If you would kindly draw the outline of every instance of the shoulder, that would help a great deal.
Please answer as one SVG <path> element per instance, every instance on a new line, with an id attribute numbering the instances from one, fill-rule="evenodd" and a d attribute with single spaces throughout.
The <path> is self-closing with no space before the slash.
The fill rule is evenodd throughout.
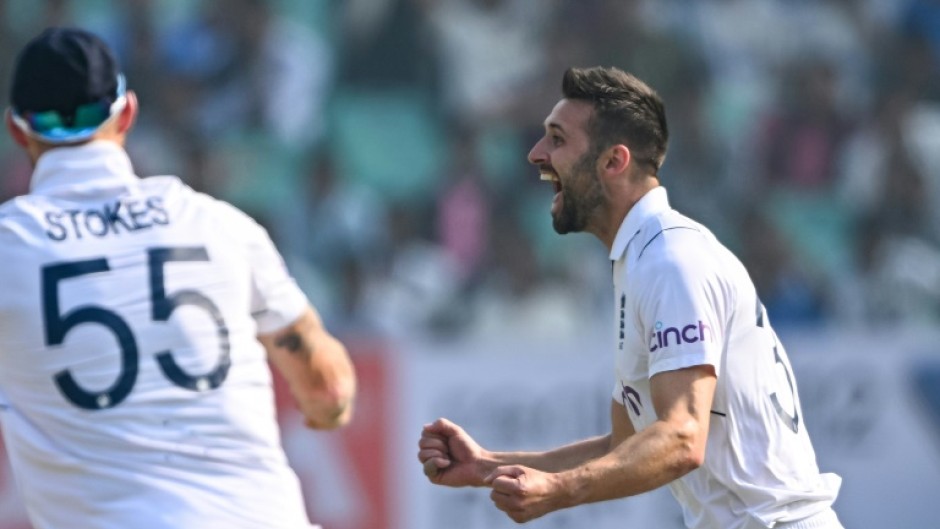
<path id="1" fill-rule="evenodd" d="M 217 220 L 224 226 L 232 226 L 244 230 L 256 230 L 261 228 L 254 219 L 230 203 L 203 192 L 195 190 L 176 176 L 161 175 L 148 177 L 141 180 L 141 187 L 147 193 L 152 193 L 163 198 L 165 205 L 169 208 L 191 209 L 196 214 Z"/>
<path id="2" fill-rule="evenodd" d="M 9 245 L 15 240 L 23 241 L 30 240 L 43 231 L 37 220 L 42 211 L 41 205 L 43 198 L 30 195 L 22 195 L 11 199 L 0 205 L 0 245 Z"/>
<path id="3" fill-rule="evenodd" d="M 17 198 L 12 198 L 4 202 L 0 203 L 0 226 L 2 226 L 5 221 L 10 221 L 17 212 L 17 202 L 20 197 L 15 197 Z"/>
<path id="4" fill-rule="evenodd" d="M 201 194 L 194 190 L 181 179 L 179 177 L 170 175 L 146 176 L 139 179 L 139 187 L 143 192 L 148 193 L 158 194 L 162 196 L 176 198 L 190 198 Z"/>
<path id="5" fill-rule="evenodd" d="M 639 269 L 652 267 L 671 266 L 700 259 L 713 251 L 714 238 L 707 228 L 673 210 L 653 217 L 645 222 L 631 244 L 628 257 L 634 267 Z"/>
<path id="6" fill-rule="evenodd" d="M 14 229 L 16 222 L 15 217 L 19 215 L 14 204 L 13 199 L 0 204 L 0 243 L 5 242 L 13 237 Z"/>
<path id="7" fill-rule="evenodd" d="M 22 195 L 11 198 L 4 202 L 0 203 L 0 222 L 6 221 L 8 222 L 25 214 L 31 208 L 30 203 L 36 201 L 37 197 L 33 195 Z"/>
<path id="8" fill-rule="evenodd" d="M 674 211 L 670 211 L 650 219 L 642 226 L 627 251 L 625 272 L 626 282 L 635 292 L 653 292 L 663 289 L 679 288 L 680 284 L 690 288 L 698 288 L 710 283 L 713 287 L 730 281 L 736 267 L 735 260 L 706 227 Z"/>

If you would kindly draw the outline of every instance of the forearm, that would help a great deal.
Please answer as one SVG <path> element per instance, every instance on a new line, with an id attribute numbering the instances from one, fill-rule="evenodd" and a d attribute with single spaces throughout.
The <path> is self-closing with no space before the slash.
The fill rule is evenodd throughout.
<path id="1" fill-rule="evenodd" d="M 680 478 L 704 463 L 711 407 L 716 381 L 714 371 L 709 365 L 692 367 L 658 373 L 650 378 L 651 399 L 657 420 L 638 433 L 622 407 L 616 401 L 611 404 L 612 428 L 607 452 L 566 470 L 552 472 L 552 465 L 544 464 L 574 460 L 563 456 L 570 453 L 563 448 L 554 454 L 527 460 L 519 460 L 520 464 L 500 466 L 483 481 L 493 488 L 491 497 L 498 508 L 520 523 L 536 518 L 550 512 L 583 504 L 635 495 L 652 490 Z M 570 455 L 591 453 L 588 447 L 598 448 L 603 445 L 598 441 L 571 449 Z"/>
<path id="2" fill-rule="evenodd" d="M 319 429 L 332 429 L 345 425 L 352 417 L 354 397 L 356 392 L 356 379 L 353 367 L 349 360 L 344 346 L 331 336 L 319 340 L 317 353 L 322 357 L 313 365 L 311 359 L 307 359 L 307 376 L 297 377 L 292 388 L 292 393 L 305 416 L 307 425 Z M 330 362 L 323 362 L 323 356 L 334 359 Z"/>
<path id="3" fill-rule="evenodd" d="M 345 347 L 324 329 L 316 313 L 311 308 L 292 325 L 275 334 L 260 337 L 268 352 L 270 359 L 287 381 L 292 394 L 305 417 L 308 426 L 320 429 L 332 429 L 346 424 L 351 418 L 356 387 L 356 374 Z"/>
<path id="4" fill-rule="evenodd" d="M 507 465 L 521 465 L 547 472 L 560 472 L 575 468 L 606 454 L 610 448 L 610 435 L 604 435 L 580 441 L 544 452 L 488 452 L 484 458 L 484 468 L 488 469 L 487 474 L 498 466 Z"/>
<path id="5" fill-rule="evenodd" d="M 631 496 L 656 489 L 677 479 L 698 467 L 702 462 L 697 453 L 695 435 L 692 429 L 683 429 L 661 422 L 656 422 L 648 428 L 630 437 L 601 457 L 590 460 L 579 466 L 560 473 L 558 477 L 563 484 L 562 489 L 568 491 L 567 506 L 571 506 Z"/>

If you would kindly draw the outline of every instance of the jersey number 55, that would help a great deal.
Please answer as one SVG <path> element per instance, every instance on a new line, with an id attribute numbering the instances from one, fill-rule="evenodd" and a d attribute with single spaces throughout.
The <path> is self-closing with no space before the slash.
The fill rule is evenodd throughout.
<path id="1" fill-rule="evenodd" d="M 130 394 L 137 380 L 139 361 L 139 349 L 135 336 L 127 322 L 113 311 L 94 305 L 79 306 L 65 314 L 60 313 L 59 282 L 90 274 L 108 272 L 110 268 L 106 258 L 48 264 L 41 271 L 42 304 L 46 346 L 61 345 L 72 328 L 84 323 L 94 323 L 108 328 L 116 337 L 121 353 L 121 370 L 115 382 L 104 391 L 90 391 L 82 387 L 67 368 L 54 374 L 55 384 L 66 399 L 77 407 L 89 410 L 98 410 L 117 406 Z M 224 382 L 231 364 L 228 331 L 221 313 L 216 305 L 202 293 L 188 288 L 167 296 L 164 283 L 164 274 L 166 263 L 210 261 L 205 247 L 152 248 L 148 250 L 148 269 L 152 320 L 158 322 L 168 321 L 175 309 L 183 305 L 192 305 L 203 309 L 209 313 L 216 324 L 220 347 L 218 363 L 210 372 L 200 375 L 189 375 L 178 365 L 171 351 L 158 352 L 155 357 L 164 376 L 177 386 L 194 391 L 203 391 L 216 388 Z"/>

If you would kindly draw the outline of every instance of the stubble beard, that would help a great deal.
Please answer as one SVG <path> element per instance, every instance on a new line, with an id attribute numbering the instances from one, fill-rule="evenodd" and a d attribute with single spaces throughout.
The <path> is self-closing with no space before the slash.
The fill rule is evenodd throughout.
<path id="1" fill-rule="evenodd" d="M 557 215 L 553 215 L 553 229 L 559 234 L 575 233 L 584 231 L 588 226 L 589 222 L 594 214 L 603 202 L 603 193 L 594 166 L 597 156 L 592 152 L 587 152 L 575 164 L 571 172 L 572 176 L 570 181 L 563 189 L 563 199 L 561 209 Z"/>

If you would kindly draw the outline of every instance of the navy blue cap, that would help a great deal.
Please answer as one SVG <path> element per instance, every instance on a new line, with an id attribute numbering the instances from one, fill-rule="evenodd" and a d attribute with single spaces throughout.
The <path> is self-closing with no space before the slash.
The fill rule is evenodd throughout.
<path id="1" fill-rule="evenodd" d="M 93 131 L 113 113 L 112 104 L 122 96 L 124 88 L 119 66 L 113 51 L 100 37 L 81 28 L 48 28 L 33 39 L 20 51 L 15 63 L 10 94 L 11 106 L 15 115 L 28 125 L 33 134 L 52 141 L 62 141 L 91 135 L 83 132 Z"/>

